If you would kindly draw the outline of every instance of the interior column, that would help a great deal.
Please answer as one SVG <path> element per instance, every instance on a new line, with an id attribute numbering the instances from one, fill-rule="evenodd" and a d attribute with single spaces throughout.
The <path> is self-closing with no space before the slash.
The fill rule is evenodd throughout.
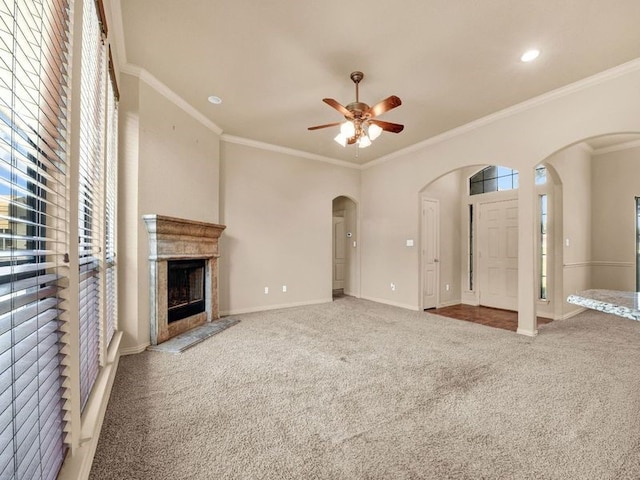
<path id="1" fill-rule="evenodd" d="M 538 332 L 537 325 L 535 304 L 536 300 L 535 290 L 536 282 L 536 269 L 535 260 L 536 256 L 534 227 L 536 214 L 535 205 L 536 196 L 534 174 L 534 168 L 519 170 L 519 182 L 518 211 L 519 215 L 518 232 L 518 326 L 517 333 L 529 336 L 536 336 Z"/>

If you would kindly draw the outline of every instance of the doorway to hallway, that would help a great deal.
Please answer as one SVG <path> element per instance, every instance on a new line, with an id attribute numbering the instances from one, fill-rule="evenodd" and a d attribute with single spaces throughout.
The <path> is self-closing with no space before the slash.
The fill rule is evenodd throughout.
<path id="1" fill-rule="evenodd" d="M 358 243 L 358 211 L 356 203 L 348 197 L 340 196 L 333 199 L 332 206 L 332 227 L 331 248 L 332 252 L 331 267 L 331 286 L 333 298 L 347 295 L 359 297 L 359 266 Z"/>

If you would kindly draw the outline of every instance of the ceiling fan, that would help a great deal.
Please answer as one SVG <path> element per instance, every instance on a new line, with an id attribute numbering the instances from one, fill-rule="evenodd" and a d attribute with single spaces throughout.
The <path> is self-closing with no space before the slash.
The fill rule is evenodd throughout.
<path id="1" fill-rule="evenodd" d="M 353 71 L 350 76 L 351 80 L 355 83 L 356 93 L 356 100 L 345 107 L 332 98 L 323 98 L 324 102 L 338 111 L 345 117 L 346 121 L 308 127 L 308 130 L 315 130 L 340 125 L 340 133 L 333 139 L 342 146 L 356 144 L 361 148 L 367 147 L 384 131 L 399 133 L 404 129 L 404 125 L 379 120 L 375 117 L 401 105 L 401 101 L 399 97 L 392 95 L 371 107 L 364 103 L 359 101 L 359 84 L 365 75 L 359 71 Z"/>

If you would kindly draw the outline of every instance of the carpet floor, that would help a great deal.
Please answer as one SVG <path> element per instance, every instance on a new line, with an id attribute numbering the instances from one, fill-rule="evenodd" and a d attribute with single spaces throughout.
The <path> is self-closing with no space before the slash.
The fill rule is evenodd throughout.
<path id="1" fill-rule="evenodd" d="M 234 316 L 242 322 L 177 356 L 150 351 L 121 359 L 90 477 L 94 479 L 488 479 L 640 479 L 640 323 L 593 311 L 547 325 L 536 339 L 503 330 L 345 297 L 328 304 Z"/>

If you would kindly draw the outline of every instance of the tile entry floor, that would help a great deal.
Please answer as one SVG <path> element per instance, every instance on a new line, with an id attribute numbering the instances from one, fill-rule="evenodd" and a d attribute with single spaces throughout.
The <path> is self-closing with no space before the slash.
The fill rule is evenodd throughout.
<path id="1" fill-rule="evenodd" d="M 426 310 L 426 312 L 460 320 L 463 320 L 488 326 L 513 331 L 517 331 L 517 312 L 513 311 L 481 306 L 475 306 L 460 304 L 452 306 Z M 538 326 L 550 323 L 553 319 L 537 317 Z"/>

